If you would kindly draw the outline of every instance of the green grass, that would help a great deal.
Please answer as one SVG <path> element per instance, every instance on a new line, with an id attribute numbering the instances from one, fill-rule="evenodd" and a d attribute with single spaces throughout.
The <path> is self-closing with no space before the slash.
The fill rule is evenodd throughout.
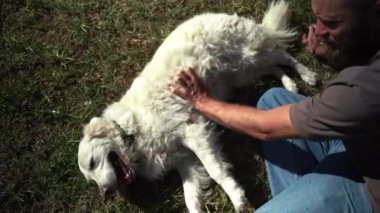
<path id="1" fill-rule="evenodd" d="M 182 212 L 186 210 L 179 180 L 176 174 L 169 175 L 165 181 L 143 184 L 142 188 L 137 187 L 133 193 L 137 199 L 145 200 L 142 205 L 120 199 L 108 204 L 103 203 L 95 184 L 86 182 L 80 173 L 77 164 L 77 150 L 83 125 L 93 116 L 99 115 L 107 104 L 120 98 L 163 40 L 176 25 L 196 14 L 208 11 L 234 13 L 248 17 L 255 17 L 260 21 L 269 1 L 263 0 L 125 0 L 1 0 L 0 81 L 0 203 L 3 211 L 42 212 L 62 211 L 67 212 L 85 212 L 89 211 L 102 212 Z M 234 163 L 237 178 L 247 190 L 252 209 L 259 207 L 269 196 L 259 148 L 259 143 L 243 136 L 229 133 L 222 138 L 228 158 Z M 312 20 L 308 0 L 291 0 L 292 24 L 298 26 L 305 24 Z M 214 192 L 205 207 L 211 212 L 232 212 L 232 207 L 226 196 L 219 187 L 215 187 Z M 289 49 L 300 61 L 319 71 L 321 79 L 329 78 L 328 68 L 321 65 L 303 53 L 299 46 L 294 44 Z M 274 80 L 269 79 L 256 84 L 255 93 L 249 92 L 253 100 L 268 87 L 277 84 Z M 301 83 L 304 93 L 311 94 L 317 92 L 319 88 L 309 88 Z"/>

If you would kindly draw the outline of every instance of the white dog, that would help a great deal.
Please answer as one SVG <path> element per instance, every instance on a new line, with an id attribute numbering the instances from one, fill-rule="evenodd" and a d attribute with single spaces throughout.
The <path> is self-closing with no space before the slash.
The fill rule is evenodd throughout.
<path id="1" fill-rule="evenodd" d="M 296 85 L 277 65 L 292 66 L 308 84 L 315 84 L 315 74 L 300 64 L 283 50 L 284 45 L 296 36 L 295 32 L 287 29 L 287 17 L 288 6 L 283 0 L 271 5 L 260 25 L 252 20 L 235 15 L 219 14 L 203 14 L 186 21 L 170 34 L 141 73 L 133 82 L 130 88 L 120 100 L 108 106 L 101 117 L 95 117 L 84 128 L 82 141 L 80 142 L 78 156 L 79 168 L 87 179 L 95 180 L 101 191 L 106 196 L 113 194 L 134 181 L 135 176 L 141 176 L 153 180 L 161 177 L 170 169 L 177 170 L 182 180 L 186 204 L 190 212 L 201 212 L 205 189 L 210 182 L 210 177 L 224 189 L 237 211 L 242 210 L 246 201 L 244 191 L 234 179 L 229 170 L 231 166 L 224 159 L 220 150 L 216 145 L 217 135 L 212 123 L 204 117 L 191 109 L 189 105 L 169 92 L 168 87 L 178 67 L 191 66 L 200 78 L 205 81 L 212 96 L 224 100 L 229 97 L 231 88 L 245 86 L 260 75 L 273 74 L 280 77 L 285 87 L 291 90 L 296 90 Z"/>

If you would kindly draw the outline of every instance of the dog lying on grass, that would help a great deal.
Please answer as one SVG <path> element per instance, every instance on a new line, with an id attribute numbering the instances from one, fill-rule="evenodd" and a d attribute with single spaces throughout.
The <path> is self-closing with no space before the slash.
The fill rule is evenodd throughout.
<path id="1" fill-rule="evenodd" d="M 244 191 L 234 179 L 230 171 L 231 165 L 225 161 L 220 149 L 215 143 L 218 135 L 212 123 L 204 117 L 191 109 L 189 105 L 169 92 L 168 88 L 177 68 L 183 66 L 192 67 L 200 79 L 206 83 L 212 96 L 225 101 L 230 96 L 231 88 L 246 86 L 259 76 L 269 74 L 279 77 L 287 89 L 295 91 L 296 85 L 278 66 L 282 65 L 291 67 L 298 72 L 301 78 L 312 86 L 315 82 L 315 74 L 299 63 L 284 51 L 284 46 L 296 36 L 295 32 L 287 28 L 287 16 L 288 6 L 283 0 L 271 5 L 265 14 L 262 23 L 258 24 L 253 20 L 233 15 L 210 13 L 196 16 L 177 27 L 166 39 L 120 101 L 113 103 L 106 108 L 101 117 L 95 117 L 85 126 L 82 139 L 79 146 L 78 157 L 79 168 L 87 179 L 95 180 L 104 196 L 109 197 L 126 187 L 134 181 L 136 176 L 141 176 L 151 180 L 161 178 L 168 170 L 175 169 L 181 177 L 186 205 L 190 212 L 202 212 L 202 203 L 208 194 L 204 192 L 212 179 L 224 189 L 237 212 L 244 208 L 246 200 Z"/>

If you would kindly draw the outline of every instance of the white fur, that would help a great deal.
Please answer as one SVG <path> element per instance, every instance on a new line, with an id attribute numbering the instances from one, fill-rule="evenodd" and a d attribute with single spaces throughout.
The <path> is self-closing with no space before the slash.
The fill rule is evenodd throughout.
<path id="1" fill-rule="evenodd" d="M 168 87 L 176 69 L 182 66 L 192 66 L 197 74 L 209 87 L 211 95 L 219 99 L 228 99 L 232 87 L 240 87 L 251 83 L 253 79 L 265 74 L 274 74 L 280 78 L 287 89 L 296 90 L 296 85 L 277 65 L 285 65 L 293 67 L 308 84 L 315 84 L 315 75 L 285 52 L 283 48 L 287 42 L 294 38 L 295 32 L 288 29 L 286 19 L 288 7 L 284 0 L 272 5 L 265 15 L 262 24 L 257 24 L 252 20 L 235 15 L 219 14 L 205 14 L 197 16 L 183 23 L 172 32 L 158 49 L 152 59 L 136 79 L 121 100 L 108 106 L 101 118 L 95 118 L 85 127 L 84 136 L 79 147 L 78 159 L 80 168 L 86 178 L 95 180 L 100 188 L 115 190 L 117 186 L 117 178 L 107 157 L 111 151 L 116 152 L 126 165 L 130 167 L 136 175 L 140 175 L 152 180 L 162 177 L 169 169 L 176 169 L 182 178 L 186 204 L 190 212 L 202 212 L 203 189 L 207 187 L 211 177 L 225 190 L 237 211 L 243 209 L 246 200 L 243 190 L 233 178 L 229 170 L 231 166 L 225 161 L 221 152 L 215 143 L 218 135 L 214 130 L 213 123 L 194 111 L 185 102 L 168 91 Z M 122 137 L 123 132 L 128 135 L 134 135 L 135 141 L 128 145 Z M 95 168 L 90 170 L 88 166 L 91 158 L 95 161 Z"/>

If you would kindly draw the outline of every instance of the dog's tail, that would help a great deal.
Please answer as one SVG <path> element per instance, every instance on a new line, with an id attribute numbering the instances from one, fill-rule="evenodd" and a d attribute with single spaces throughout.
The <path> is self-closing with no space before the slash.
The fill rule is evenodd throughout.
<path id="1" fill-rule="evenodd" d="M 270 32 L 271 35 L 277 39 L 285 44 L 292 40 L 296 38 L 297 33 L 294 29 L 290 29 L 288 26 L 288 18 L 289 8 L 288 3 L 283 0 L 280 0 L 276 2 L 274 1 L 272 2 L 269 8 L 265 13 L 261 25 Z"/>

